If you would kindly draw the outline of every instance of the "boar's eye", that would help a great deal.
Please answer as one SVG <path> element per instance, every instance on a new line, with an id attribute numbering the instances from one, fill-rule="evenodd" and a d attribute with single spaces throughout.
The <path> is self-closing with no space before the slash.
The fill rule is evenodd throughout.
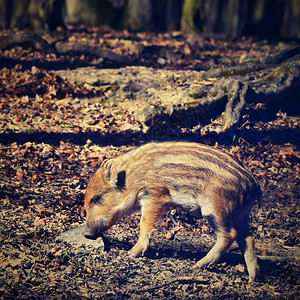
<path id="1" fill-rule="evenodd" d="M 90 202 L 92 205 L 98 205 L 100 204 L 102 199 L 102 195 L 97 195 L 93 196 L 93 197 Z"/>

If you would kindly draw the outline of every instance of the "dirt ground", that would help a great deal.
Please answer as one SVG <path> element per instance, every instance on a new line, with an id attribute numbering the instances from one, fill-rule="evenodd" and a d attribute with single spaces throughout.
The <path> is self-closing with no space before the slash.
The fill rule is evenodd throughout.
<path id="1" fill-rule="evenodd" d="M 1 70 L 0 109 L 0 299 L 7 299 L 243 299 L 299 299 L 299 177 L 300 163 L 299 140 L 299 105 L 292 101 L 273 104 L 255 103 L 247 106 L 241 123 L 235 127 L 218 133 L 207 128 L 204 133 L 200 124 L 190 124 L 187 115 L 182 116 L 181 122 L 167 119 L 145 126 L 124 103 L 115 98 L 117 84 L 101 82 L 97 85 L 77 80 L 89 68 L 95 70 L 109 67 L 116 76 L 140 67 L 115 67 L 94 57 L 51 54 L 38 50 L 18 46 L 0 53 Z M 191 266 L 215 244 L 215 234 L 205 219 L 197 219 L 179 208 L 171 208 L 158 225 L 144 257 L 130 258 L 126 252 L 135 244 L 138 235 L 139 215 L 128 216 L 106 233 L 106 248 L 55 241 L 58 235 L 84 223 L 85 215 L 83 204 L 85 189 L 89 179 L 99 166 L 103 159 L 117 156 L 151 140 L 187 140 L 213 145 L 236 156 L 257 179 L 263 191 L 263 205 L 261 215 L 257 216 L 256 205 L 251 213 L 250 227 L 254 237 L 262 273 L 259 281 L 249 284 L 247 272 L 243 258 L 235 243 L 219 263 L 208 269 L 194 271 Z M 212 65 L 225 67 L 239 64 L 239 60 L 264 54 L 273 54 L 290 45 L 284 42 L 275 42 L 246 40 L 227 42 L 198 37 L 190 41 L 191 37 L 178 33 L 172 35 L 136 34 L 122 33 L 102 29 L 87 31 L 72 31 L 69 41 L 97 42 L 119 54 L 126 55 L 149 73 L 153 69 L 153 82 L 158 82 L 177 69 L 181 72 L 175 83 L 179 93 L 186 92 L 193 83 L 190 76 L 194 72 L 210 70 Z M 126 91 L 126 85 L 121 88 L 127 100 L 148 102 L 143 86 L 135 87 L 130 83 L 131 91 Z M 152 47 L 140 52 L 140 45 L 172 48 L 172 53 L 163 55 Z M 160 97 L 156 83 L 154 96 Z M 51 42 L 58 36 L 45 36 Z M 174 88 L 174 81 L 167 90 Z"/>

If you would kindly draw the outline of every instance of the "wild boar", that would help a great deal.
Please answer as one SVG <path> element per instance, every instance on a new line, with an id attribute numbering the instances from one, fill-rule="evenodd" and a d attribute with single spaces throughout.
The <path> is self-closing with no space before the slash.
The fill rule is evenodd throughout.
<path id="1" fill-rule="evenodd" d="M 191 212 L 200 210 L 202 215 L 207 218 L 217 233 L 217 242 L 207 254 L 195 264 L 195 268 L 199 268 L 214 264 L 228 250 L 232 243 L 236 240 L 245 259 L 249 276 L 249 281 L 253 281 L 260 274 L 253 239 L 248 230 L 248 219 L 250 210 L 257 199 L 259 209 L 261 205 L 261 190 L 258 183 L 241 165 L 236 159 L 220 150 L 203 144 L 184 142 L 164 142 L 162 143 L 149 143 L 139 147 L 121 156 L 103 162 L 88 184 L 85 197 L 85 207 L 87 214 L 86 222 L 85 237 L 94 239 L 100 236 L 106 230 L 120 220 L 123 216 L 141 210 L 140 234 L 137 242 L 129 252 L 132 257 L 144 254 L 148 247 L 151 233 L 164 211 L 166 204 L 171 203 L 181 206 Z"/>

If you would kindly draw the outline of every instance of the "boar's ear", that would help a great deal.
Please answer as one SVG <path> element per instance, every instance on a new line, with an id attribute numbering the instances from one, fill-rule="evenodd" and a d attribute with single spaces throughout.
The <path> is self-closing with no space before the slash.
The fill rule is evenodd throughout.
<path id="1" fill-rule="evenodd" d="M 103 168 L 103 172 L 105 180 L 113 186 L 118 188 L 119 189 L 123 189 L 125 186 L 126 175 L 125 171 L 122 171 L 118 172 L 116 177 L 115 179 L 114 175 L 112 179 L 112 172 L 113 159 L 109 159 L 111 160 L 106 160 L 102 162 L 101 167 Z"/>
<path id="2" fill-rule="evenodd" d="M 112 160 L 107 160 L 107 159 L 102 162 L 101 166 L 103 169 L 104 178 L 105 178 L 107 182 L 109 182 L 111 178 L 111 174 L 112 162 L 113 164 Z"/>
<path id="3" fill-rule="evenodd" d="M 118 172 L 117 176 L 116 187 L 119 189 L 123 189 L 125 186 L 126 177 L 126 173 L 125 171 L 122 171 Z"/>

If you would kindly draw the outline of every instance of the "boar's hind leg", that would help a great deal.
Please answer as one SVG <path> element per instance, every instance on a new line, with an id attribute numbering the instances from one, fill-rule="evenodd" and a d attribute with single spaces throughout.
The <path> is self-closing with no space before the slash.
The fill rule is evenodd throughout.
<path id="1" fill-rule="evenodd" d="M 149 241 L 151 233 L 154 229 L 155 225 L 161 217 L 164 211 L 164 204 L 171 200 L 169 194 L 164 190 L 148 189 L 144 195 L 142 199 L 140 199 L 141 211 L 142 212 L 140 224 L 140 234 L 137 242 L 133 248 L 129 252 L 129 256 L 135 257 L 140 254 L 144 255 L 144 254 L 147 249 L 149 245 Z"/>
<path id="2" fill-rule="evenodd" d="M 251 282 L 258 278 L 260 274 L 260 269 L 258 264 L 257 263 L 256 251 L 255 250 L 254 241 L 248 229 L 248 225 L 245 221 L 244 223 L 239 225 L 237 229 L 238 232 L 237 237 L 237 242 L 241 251 L 244 256 L 247 268 L 249 275 L 249 282 Z"/>
<path id="3" fill-rule="evenodd" d="M 213 248 L 208 252 L 206 256 L 199 261 L 198 261 L 194 267 L 196 269 L 208 266 L 213 264 L 219 260 L 222 255 L 223 254 L 227 251 L 235 239 L 236 237 L 236 230 L 232 228 L 231 230 L 227 232 L 221 231 L 217 234 L 217 241 Z"/>

